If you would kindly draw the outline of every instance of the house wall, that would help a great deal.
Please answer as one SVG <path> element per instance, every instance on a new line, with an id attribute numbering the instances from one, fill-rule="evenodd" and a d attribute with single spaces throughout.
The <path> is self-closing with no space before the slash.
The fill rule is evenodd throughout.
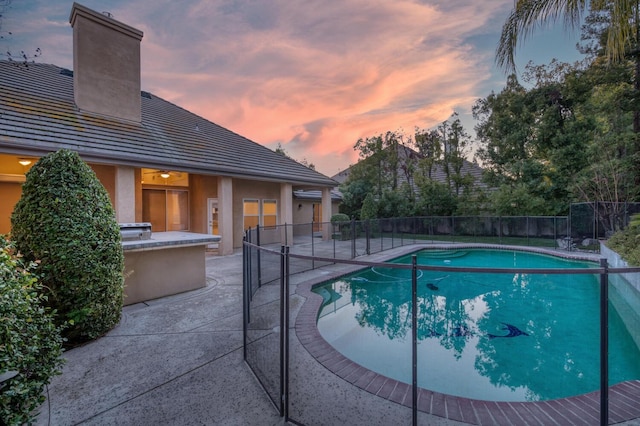
<path id="1" fill-rule="evenodd" d="M 26 173 L 37 160 L 33 157 L 33 163 L 28 166 L 23 166 L 18 163 L 19 157 L 15 156 L 0 154 L 0 234 L 7 234 L 11 231 L 10 217 L 16 204 L 20 198 L 22 191 L 22 182 L 24 182 Z M 100 181 L 108 192 L 112 205 L 114 205 L 115 189 L 115 167 L 106 165 L 90 164 L 91 169 L 93 170 Z"/>
<path id="2" fill-rule="evenodd" d="M 294 199 L 293 204 L 293 224 L 304 224 L 311 223 L 313 219 L 313 204 L 321 204 L 321 200 L 306 200 Z M 339 204 L 336 202 L 332 202 L 331 211 L 331 215 L 337 214 L 339 211 Z M 326 218 L 321 218 L 321 222 L 330 222 L 330 217 Z"/>
<path id="3" fill-rule="evenodd" d="M 21 196 L 22 184 L 18 182 L 0 182 L 0 199 L 2 200 L 0 203 L 0 234 L 6 234 L 10 232 L 11 228 L 11 222 L 10 218 L 16 203 L 17 203 Z"/>
<path id="4" fill-rule="evenodd" d="M 189 175 L 190 199 L 190 214 L 191 232 L 209 234 L 208 223 L 208 198 L 218 198 L 217 188 L 219 179 L 215 176 Z"/>
<path id="5" fill-rule="evenodd" d="M 92 169 L 100 181 L 107 191 L 109 195 L 112 206 L 115 206 L 115 168 L 114 166 L 94 164 L 88 164 Z"/>
<path id="6" fill-rule="evenodd" d="M 302 200 L 298 199 L 294 199 L 293 206 L 293 220 L 294 224 L 304 224 L 311 223 L 313 219 L 313 204 L 318 203 L 320 201 Z"/>
<path id="7" fill-rule="evenodd" d="M 233 216 L 233 226 L 226 230 L 220 229 L 220 233 L 233 234 L 227 241 L 233 244 L 233 249 L 242 247 L 243 225 L 243 200 L 248 199 L 266 200 L 271 198 L 278 201 L 278 225 L 283 223 L 282 213 L 280 209 L 284 206 L 282 202 L 282 184 L 241 179 L 230 179 L 232 186 L 232 201 L 221 201 L 218 191 L 220 176 L 189 175 L 189 188 L 190 232 L 208 234 L 208 207 L 207 203 L 209 198 L 218 198 L 220 210 L 225 209 L 225 203 L 231 205 L 225 213 Z M 18 156 L 0 154 L 0 233 L 5 234 L 10 232 L 10 217 L 15 205 L 21 196 L 21 186 L 25 179 L 24 173 L 32 166 L 21 166 L 18 162 Z M 101 164 L 89 164 L 108 193 L 111 202 L 115 207 L 117 195 L 117 166 Z M 294 224 L 312 222 L 314 202 L 319 204 L 320 200 L 315 201 L 293 199 L 292 204 L 292 219 L 288 220 Z M 134 209 L 136 222 L 142 222 L 142 170 L 136 167 L 133 193 L 131 203 L 135 204 Z M 270 240 L 279 241 L 284 237 L 279 232 L 268 230 L 262 234 L 264 244 Z M 332 210 L 335 214 L 338 210 L 338 203 L 332 203 Z M 324 222 L 331 218 L 323 218 Z M 34 163 L 38 160 L 34 158 Z"/>
<path id="8" fill-rule="evenodd" d="M 233 217 L 234 215 L 233 233 L 234 237 L 233 242 L 233 248 L 242 248 L 242 239 L 244 231 L 243 226 L 243 201 L 246 199 L 256 199 L 260 200 L 269 199 L 275 199 L 278 203 L 278 211 L 281 202 L 280 197 L 280 183 L 252 181 L 239 179 L 233 179 Z M 278 215 L 277 223 L 281 225 L 281 219 Z M 268 238 L 268 233 L 263 235 Z"/>

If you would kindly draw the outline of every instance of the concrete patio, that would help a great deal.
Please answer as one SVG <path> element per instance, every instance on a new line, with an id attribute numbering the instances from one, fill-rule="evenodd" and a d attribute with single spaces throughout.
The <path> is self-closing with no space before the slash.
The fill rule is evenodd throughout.
<path id="1" fill-rule="evenodd" d="M 36 425 L 216 425 L 278 425 L 284 422 L 244 361 L 242 346 L 242 253 L 237 252 L 229 256 L 206 256 L 207 286 L 203 289 L 125 307 L 120 324 L 105 336 L 93 342 L 66 352 L 67 361 L 62 375 L 54 378 L 48 389 L 48 399 L 41 407 Z M 375 396 L 333 373 L 315 360 L 292 333 L 291 350 L 291 391 L 296 393 L 290 405 L 290 417 L 307 425 L 370 425 L 411 424 L 411 410 L 401 404 Z M 293 285 L 321 280 L 345 268 L 344 264 L 295 276 Z M 460 422 L 421 413 L 418 423 L 432 425 L 456 425 Z M 292 310 L 297 313 L 304 300 L 298 293 L 292 296 Z M 624 424 L 640 425 L 639 419 Z M 379 256 L 373 255 L 368 259 L 376 261 Z"/>

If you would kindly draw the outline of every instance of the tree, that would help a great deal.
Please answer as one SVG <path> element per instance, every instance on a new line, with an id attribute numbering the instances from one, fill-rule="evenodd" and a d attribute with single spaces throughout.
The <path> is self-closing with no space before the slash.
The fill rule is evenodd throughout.
<path id="1" fill-rule="evenodd" d="M 633 130 L 636 135 L 631 155 L 634 159 L 635 170 L 640 169 L 640 113 L 640 40 L 639 36 L 640 18 L 640 0 L 517 0 L 516 5 L 504 24 L 496 53 L 496 62 L 508 72 L 515 72 L 515 52 L 521 38 L 525 39 L 541 24 L 555 21 L 560 17 L 564 17 L 567 27 L 574 27 L 578 25 L 588 6 L 592 12 L 603 14 L 607 16 L 606 35 L 603 39 L 604 43 L 604 54 L 608 63 L 618 63 L 632 60 L 634 64 L 632 105 L 633 103 Z M 640 185 L 640 173 L 636 173 L 635 183 Z"/>
<path id="2" fill-rule="evenodd" d="M 387 131 L 385 134 L 358 140 L 354 146 L 355 150 L 359 151 L 360 160 L 356 166 L 363 169 L 361 175 L 366 177 L 369 181 L 373 183 L 376 190 L 376 195 L 379 199 L 382 195 L 384 189 L 390 189 L 395 190 L 398 186 L 399 147 L 402 141 L 402 136 L 396 132 Z"/>
<path id="3" fill-rule="evenodd" d="M 11 238 L 27 261 L 38 261 L 43 286 L 50 306 L 58 312 L 56 319 L 57 325 L 65 327 L 64 334 L 71 342 L 80 342 L 99 337 L 117 324 L 120 318 L 123 302 L 123 279 L 124 259 L 119 227 L 107 192 L 89 166 L 73 151 L 62 150 L 42 157 L 27 173 L 21 198 L 16 205 L 11 218 L 12 229 Z"/>
<path id="4" fill-rule="evenodd" d="M 314 164 L 309 162 L 306 158 L 303 158 L 303 159 L 299 161 L 290 156 L 282 146 L 279 142 L 274 152 L 286 158 L 288 158 L 299 163 L 312 170 L 316 170 Z"/>
<path id="5" fill-rule="evenodd" d="M 374 198 L 373 193 L 368 193 L 363 201 L 360 218 L 363 220 L 370 219 L 374 219 L 378 217 L 378 205 Z"/>
<path id="6" fill-rule="evenodd" d="M 415 209 L 417 216 L 451 216 L 456 210 L 457 200 L 446 184 L 429 179 L 421 176 L 417 183 L 419 193 Z"/>
<path id="7" fill-rule="evenodd" d="M 342 194 L 342 201 L 339 208 L 340 212 L 354 219 L 359 219 L 361 216 L 361 211 L 365 198 L 370 191 L 370 186 L 367 181 L 360 179 L 351 179 L 351 175 L 348 180 L 339 187 Z"/>
<path id="8" fill-rule="evenodd" d="M 622 161 L 615 159 L 609 159 L 592 164 L 579 174 L 573 187 L 576 192 L 581 195 L 583 200 L 599 202 L 594 207 L 594 212 L 598 217 L 600 223 L 604 225 L 607 233 L 618 231 L 624 227 L 624 219 L 627 206 L 625 202 L 637 194 L 638 189 L 625 171 Z"/>
<path id="9" fill-rule="evenodd" d="M 593 88 L 581 68 L 553 61 L 549 66 L 528 65 L 525 75 L 535 87 L 526 90 L 512 74 L 502 92 L 477 101 L 473 108 L 474 116 L 479 122 L 475 129 L 481 145 L 476 154 L 485 167 L 485 181 L 492 187 L 524 185 L 533 196 L 545 200 L 546 210 L 543 214 L 564 214 L 567 210 L 572 197 L 570 185 L 576 174 L 588 164 L 590 147 L 592 143 L 596 120 L 593 116 L 590 101 Z"/>
<path id="10" fill-rule="evenodd" d="M 422 131 L 416 128 L 415 133 L 415 144 L 418 152 L 421 156 L 420 164 L 424 173 L 431 180 L 434 168 L 441 158 L 442 152 L 442 141 L 439 132 L 436 130 L 424 130 Z"/>
<path id="11" fill-rule="evenodd" d="M 374 201 L 379 202 L 382 198 L 384 193 L 389 190 L 396 191 L 399 187 L 401 173 L 413 174 L 413 166 L 405 170 L 401 167 L 403 163 L 400 157 L 400 152 L 404 146 L 402 135 L 396 132 L 387 131 L 385 134 L 358 140 L 353 148 L 359 152 L 360 161 L 350 167 L 350 173 L 348 178 L 340 187 L 343 197 L 343 201 L 341 205 L 341 212 L 356 218 L 361 218 L 361 211 L 366 196 L 370 193 L 374 196 Z"/>
<path id="12" fill-rule="evenodd" d="M 446 176 L 449 188 L 453 190 L 456 196 L 460 195 L 460 191 L 464 186 L 468 186 L 472 181 L 469 176 L 463 176 L 462 171 L 469 144 L 471 144 L 471 139 L 468 133 L 464 129 L 458 117 L 458 113 L 454 113 L 449 119 L 450 121 L 453 117 L 453 122 L 446 121 L 441 124 L 439 128 L 443 131 L 444 149 L 444 155 L 442 161 Z"/>

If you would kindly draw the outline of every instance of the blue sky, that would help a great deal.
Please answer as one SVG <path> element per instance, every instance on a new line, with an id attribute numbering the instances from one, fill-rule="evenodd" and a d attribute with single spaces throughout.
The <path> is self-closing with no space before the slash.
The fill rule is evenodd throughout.
<path id="1" fill-rule="evenodd" d="M 411 134 L 415 128 L 432 128 L 457 111 L 470 134 L 475 126 L 470 111 L 475 100 L 501 90 L 507 77 L 494 66 L 494 52 L 503 22 L 513 6 L 513 0 L 309 0 L 294 2 L 287 0 L 108 0 L 86 0 L 78 2 L 99 12 L 108 11 L 116 19 L 145 32 L 142 42 L 142 88 L 272 149 L 280 144 L 292 157 L 314 163 L 319 171 L 331 176 L 358 160 L 353 148 L 357 140 L 393 130 Z M 12 0 L 2 22 L 3 39 L 0 48 L 13 52 L 43 50 L 37 61 L 72 69 L 72 31 L 68 22 L 72 1 L 50 0 Z M 567 34 L 558 27 L 542 28 L 518 50 L 517 61 L 521 70 L 530 59 L 539 64 L 547 63 L 554 57 L 570 63 L 581 58 L 574 47 L 579 38 L 579 28 Z"/>

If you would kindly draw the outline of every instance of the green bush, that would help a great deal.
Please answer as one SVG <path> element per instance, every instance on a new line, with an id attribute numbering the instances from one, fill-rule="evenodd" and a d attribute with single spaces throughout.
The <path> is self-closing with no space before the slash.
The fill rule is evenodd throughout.
<path id="1" fill-rule="evenodd" d="M 50 306 L 58 311 L 57 324 L 65 326 L 63 334 L 71 343 L 77 343 L 101 336 L 115 326 L 120 318 L 123 301 L 123 272 L 124 264 L 119 227 L 107 192 L 88 165 L 73 151 L 61 150 L 41 158 L 27 174 L 21 197 L 12 215 L 12 237 L 18 250 L 30 261 L 39 260 L 43 286 L 46 290 Z"/>
<path id="2" fill-rule="evenodd" d="M 626 229 L 617 232 L 605 243 L 609 248 L 614 251 L 631 266 L 640 266 L 640 216 L 634 216 L 630 224 Z"/>
<path id="3" fill-rule="evenodd" d="M 346 214 L 340 213 L 336 214 L 334 214 L 330 219 L 331 224 L 335 225 L 341 222 L 348 222 L 350 221 L 349 217 Z"/>
<path id="4" fill-rule="evenodd" d="M 334 232 L 337 230 L 339 233 L 339 238 L 344 241 L 350 239 L 351 221 L 349 217 L 345 214 L 341 213 L 337 213 L 331 217 L 330 221 L 334 228 Z"/>
<path id="5" fill-rule="evenodd" d="M 62 346 L 62 340 L 59 329 L 54 325 L 52 317 L 54 313 L 44 306 L 45 296 L 40 293 L 41 286 L 33 272 L 36 263 L 25 263 L 15 252 L 12 245 L 0 234 L 0 373 L 17 372 L 16 376 L 5 383 L 0 393 L 0 424 L 13 424 L 18 425 L 31 422 L 34 417 L 31 413 L 44 401 L 43 390 L 53 376 L 60 373 Z"/>

